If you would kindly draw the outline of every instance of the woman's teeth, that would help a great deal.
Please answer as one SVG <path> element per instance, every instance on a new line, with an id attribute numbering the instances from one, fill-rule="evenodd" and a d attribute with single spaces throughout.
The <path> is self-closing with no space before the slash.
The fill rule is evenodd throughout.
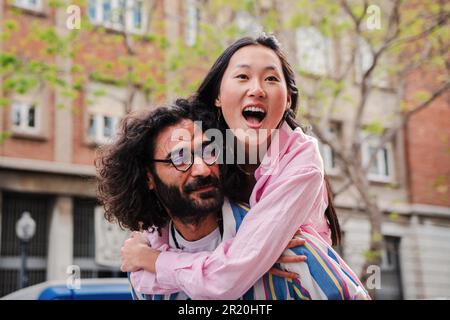
<path id="1" fill-rule="evenodd" d="M 249 106 L 244 109 L 242 113 L 245 119 L 249 122 L 253 124 L 255 124 L 259 123 L 265 118 L 266 114 L 266 113 L 263 108 L 253 106 Z"/>
<path id="2" fill-rule="evenodd" d="M 248 107 L 247 107 L 243 110 L 246 111 L 261 112 L 265 114 L 265 113 L 264 109 L 263 109 L 259 107 L 254 106 L 250 106 Z"/>

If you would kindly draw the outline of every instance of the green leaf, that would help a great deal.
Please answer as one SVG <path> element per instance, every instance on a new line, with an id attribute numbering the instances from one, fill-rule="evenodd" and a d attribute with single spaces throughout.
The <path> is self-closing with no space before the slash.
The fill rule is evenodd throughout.
<path id="1" fill-rule="evenodd" d="M 54 8 L 61 8 L 65 6 L 65 1 L 61 0 L 49 0 L 48 3 L 49 7 Z"/>
<path id="2" fill-rule="evenodd" d="M 10 105 L 11 104 L 11 100 L 7 98 L 3 97 L 0 97 L 0 107 L 5 107 Z"/>
<path id="3" fill-rule="evenodd" d="M 439 193 L 447 194 L 445 193 L 447 193 L 449 189 L 449 185 L 445 176 L 441 175 L 435 179 L 434 180 L 432 184 L 433 188 Z"/>
<path id="4" fill-rule="evenodd" d="M 0 131 L 0 144 L 3 144 L 4 143 L 6 139 L 10 138 L 12 135 L 12 133 L 8 131 Z"/>
<path id="5" fill-rule="evenodd" d="M 380 233 L 374 232 L 376 233 L 373 233 L 371 237 L 371 241 L 376 242 L 382 241 L 383 239 L 383 235 Z"/>
<path id="6" fill-rule="evenodd" d="M 398 220 L 399 216 L 399 213 L 395 211 L 393 211 L 389 214 L 389 218 L 391 221 L 395 221 L 394 222 Z"/>
<path id="7" fill-rule="evenodd" d="M 381 258 L 383 252 L 380 250 L 366 250 L 363 252 L 363 256 L 370 262 L 373 262 Z"/>
<path id="8" fill-rule="evenodd" d="M 426 101 L 431 98 L 431 94 L 429 91 L 425 90 L 417 90 L 413 95 L 413 100 L 420 104 Z"/>
<path id="9" fill-rule="evenodd" d="M 9 19 L 11 20 L 5 20 L 4 23 L 5 29 L 9 30 L 10 31 L 17 31 L 18 29 L 18 25 L 16 20 Z"/>
<path id="10" fill-rule="evenodd" d="M 16 66 L 20 63 L 19 62 L 15 55 L 6 53 L 0 53 L 0 67 L 5 68 L 9 66 Z"/>
<path id="11" fill-rule="evenodd" d="M 378 121 L 373 121 L 373 122 L 366 125 L 363 131 L 367 133 L 377 135 L 381 135 L 384 131 L 384 127 L 382 122 Z"/>

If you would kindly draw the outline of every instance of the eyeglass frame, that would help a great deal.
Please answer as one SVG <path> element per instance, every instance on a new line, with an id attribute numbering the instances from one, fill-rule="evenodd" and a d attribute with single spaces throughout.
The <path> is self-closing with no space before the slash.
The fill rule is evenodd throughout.
<path id="1" fill-rule="evenodd" d="M 191 168 L 195 161 L 195 155 L 196 155 L 195 151 L 190 153 L 191 155 L 191 162 L 186 169 L 183 170 L 178 168 L 174 163 L 172 159 L 173 158 L 167 159 L 150 159 L 150 161 L 162 163 L 169 163 L 178 171 L 182 172 L 186 172 Z M 202 154 L 201 158 L 204 163 L 209 166 L 213 165 L 217 162 L 219 158 L 221 153 L 220 148 L 214 149 L 217 153 L 217 154 L 214 161 L 210 163 L 207 163 L 203 158 L 203 149 L 212 144 L 212 142 L 211 142 L 202 147 Z"/>

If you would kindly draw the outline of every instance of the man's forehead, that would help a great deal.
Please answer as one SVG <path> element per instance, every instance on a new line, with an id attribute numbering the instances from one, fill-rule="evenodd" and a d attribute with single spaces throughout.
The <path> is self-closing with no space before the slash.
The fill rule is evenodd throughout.
<path id="1" fill-rule="evenodd" d="M 202 134 L 201 130 L 192 120 L 188 119 L 183 119 L 180 123 L 166 128 L 160 132 L 156 139 L 155 155 L 165 156 L 172 151 L 174 147 L 179 146 L 184 143 L 188 144 L 190 145 L 194 139 L 202 138 Z"/>

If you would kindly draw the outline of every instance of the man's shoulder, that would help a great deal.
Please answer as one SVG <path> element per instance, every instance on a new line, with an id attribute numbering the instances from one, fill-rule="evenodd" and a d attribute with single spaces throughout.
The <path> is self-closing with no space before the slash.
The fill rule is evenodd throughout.
<path id="1" fill-rule="evenodd" d="M 226 202 L 228 202 L 230 206 L 233 211 L 245 212 L 245 213 L 249 211 L 250 209 L 249 205 L 247 203 L 236 201 L 231 200 L 225 197 L 224 206 L 226 205 Z"/>

